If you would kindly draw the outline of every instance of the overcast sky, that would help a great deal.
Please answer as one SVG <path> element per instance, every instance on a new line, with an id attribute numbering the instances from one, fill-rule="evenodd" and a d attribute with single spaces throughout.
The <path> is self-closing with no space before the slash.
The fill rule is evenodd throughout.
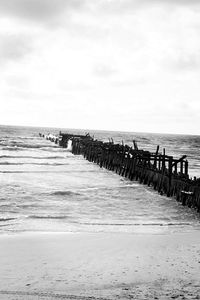
<path id="1" fill-rule="evenodd" d="M 179 133 L 200 134 L 200 0 L 0 0 L 0 124 L 47 126 L 74 128 L 153 132 Z"/>

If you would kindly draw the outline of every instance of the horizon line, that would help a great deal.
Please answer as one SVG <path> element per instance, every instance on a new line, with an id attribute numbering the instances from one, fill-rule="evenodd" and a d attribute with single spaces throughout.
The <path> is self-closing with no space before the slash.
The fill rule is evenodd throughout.
<path id="1" fill-rule="evenodd" d="M 200 134 L 188 133 L 179 133 L 161 132 L 156 132 L 138 131 L 118 130 L 110 129 L 104 129 L 80 128 L 64 127 L 50 126 L 36 125 L 38 126 L 32 125 L 24 125 L 6 124 L 0 124 L 1 127 L 7 127 L 5 126 L 12 127 L 19 127 L 44 128 L 58 129 L 72 130 L 76 130 L 81 131 L 79 130 L 86 131 L 90 130 L 93 131 L 110 132 L 115 132 L 130 133 L 134 133 L 149 134 L 153 134 L 174 135 L 196 136 L 200 136 Z"/>

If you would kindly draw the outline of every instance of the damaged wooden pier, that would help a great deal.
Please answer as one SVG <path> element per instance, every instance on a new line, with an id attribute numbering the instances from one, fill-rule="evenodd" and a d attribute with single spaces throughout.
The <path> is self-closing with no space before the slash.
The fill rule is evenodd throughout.
<path id="1" fill-rule="evenodd" d="M 200 179 L 190 179 L 188 171 L 188 162 L 185 155 L 178 159 L 176 159 L 172 156 L 165 155 L 165 148 L 161 154 L 159 151 L 159 145 L 154 153 L 137 148 L 137 143 L 133 140 L 133 147 L 123 144 L 114 144 L 112 139 L 108 142 L 99 141 L 92 138 L 89 134 L 83 135 L 68 134 L 60 132 L 59 136 L 49 135 L 45 136 L 41 134 L 40 135 L 58 144 L 63 147 L 68 147 L 69 140 L 71 143 L 71 149 L 73 154 L 78 155 L 82 155 L 89 161 L 98 164 L 101 168 L 103 167 L 131 180 L 135 180 L 152 187 L 162 195 L 166 195 L 169 197 L 174 197 L 184 205 L 195 208 L 200 213 Z"/>

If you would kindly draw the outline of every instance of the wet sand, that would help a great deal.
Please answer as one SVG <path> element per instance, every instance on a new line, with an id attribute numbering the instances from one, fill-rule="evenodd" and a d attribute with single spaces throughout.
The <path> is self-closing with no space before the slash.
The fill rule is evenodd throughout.
<path id="1" fill-rule="evenodd" d="M 102 299 L 200 299 L 200 235 L 198 231 L 184 233 L 160 234 L 100 233 L 36 233 L 0 235 L 0 299 Z"/>

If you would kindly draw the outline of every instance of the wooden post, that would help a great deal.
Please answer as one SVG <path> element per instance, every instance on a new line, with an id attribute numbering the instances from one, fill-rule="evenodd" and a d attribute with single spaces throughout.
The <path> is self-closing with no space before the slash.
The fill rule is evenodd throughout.
<path id="1" fill-rule="evenodd" d="M 162 170 L 165 170 L 165 147 L 163 150 L 162 164 Z"/>
<path id="2" fill-rule="evenodd" d="M 180 173 L 183 174 L 183 161 L 181 161 L 180 164 Z"/>
<path id="3" fill-rule="evenodd" d="M 188 176 L 188 161 L 186 159 L 185 164 L 185 175 Z"/>
<path id="4" fill-rule="evenodd" d="M 157 167 L 157 158 L 159 149 L 159 145 L 158 144 L 157 149 L 155 155 L 154 166 L 155 170 Z"/>
<path id="5" fill-rule="evenodd" d="M 161 162 L 162 158 L 160 154 L 159 157 L 159 166 L 158 167 L 160 172 L 161 168 Z"/>
<path id="6" fill-rule="evenodd" d="M 173 157 L 169 157 L 168 173 L 169 178 L 168 176 L 168 179 L 169 180 L 168 185 L 168 189 L 167 196 L 170 197 L 171 193 L 171 189 L 172 175 L 172 167 Z"/>
<path id="7" fill-rule="evenodd" d="M 187 195 L 186 195 L 185 191 L 181 191 L 181 201 L 183 206 L 187 205 L 186 204 L 186 199 Z"/>
<path id="8" fill-rule="evenodd" d="M 174 163 L 173 162 L 172 167 L 174 166 L 174 171 L 176 175 L 177 173 L 177 165 L 178 164 Z"/>
<path id="9" fill-rule="evenodd" d="M 133 141 L 134 149 L 137 150 L 138 150 L 137 142 L 134 140 Z"/>

